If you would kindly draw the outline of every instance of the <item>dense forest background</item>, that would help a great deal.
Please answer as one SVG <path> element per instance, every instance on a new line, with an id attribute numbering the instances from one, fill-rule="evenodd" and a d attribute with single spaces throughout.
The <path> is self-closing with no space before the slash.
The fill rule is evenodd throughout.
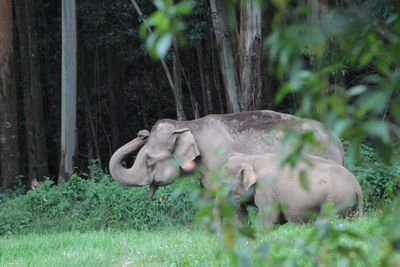
<path id="1" fill-rule="evenodd" d="M 183 18 L 187 26 L 184 33 L 188 41 L 185 46 L 178 46 L 176 41 L 165 58 L 166 63 L 171 71 L 179 98 L 173 92 L 160 62 L 150 58 L 144 41 L 140 36 L 139 31 L 142 20 L 129 0 L 82 0 L 77 2 L 78 52 L 77 138 L 75 162 L 76 169 L 84 170 L 95 160 L 103 167 L 107 167 L 110 156 L 120 146 L 135 137 L 140 129 L 150 129 L 154 122 L 162 118 L 194 119 L 208 114 L 238 111 L 231 103 L 231 95 L 225 83 L 220 60 L 221 46 L 218 42 L 218 30 L 213 23 L 212 1 L 204 0 L 195 1 L 191 14 Z M 32 180 L 57 179 L 60 155 L 61 57 L 61 1 L 39 0 L 14 0 L 12 4 L 12 31 L 14 47 L 13 67 L 14 72 L 16 110 L 13 119 L 17 126 L 12 125 L 18 138 L 14 145 L 1 150 L 1 178 L 3 187 L 11 187 L 17 180 L 28 186 Z M 250 101 L 244 102 L 238 110 L 269 109 L 293 114 L 298 108 L 297 94 L 290 94 L 285 101 L 276 104 L 273 100 L 280 85 L 265 55 L 270 52 L 262 48 L 263 41 L 270 32 L 275 6 L 267 5 L 262 8 L 261 30 L 258 42 L 257 66 L 252 68 L 257 70 L 249 80 L 256 82 L 256 92 L 252 94 Z M 389 17 L 391 10 L 391 1 L 359 0 L 351 3 L 367 20 L 384 21 Z M 332 73 L 326 77 L 334 85 L 348 88 L 356 84 L 364 75 L 374 73 L 374 69 L 364 66 L 360 68 L 348 68 L 344 71 Z M 232 48 L 234 62 L 239 65 L 243 48 L 240 44 L 240 36 L 244 33 L 240 23 L 244 18 L 238 6 L 231 14 L 237 23 L 230 26 L 228 38 Z M 345 9 L 349 2 L 340 0 L 326 1 L 311 1 L 309 19 L 317 19 L 328 9 Z M 138 4 L 145 15 L 156 11 L 152 1 L 139 0 Z M 5 162 L 14 159 L 15 164 L 12 173 L 5 170 Z M 311 68 L 316 67 L 312 57 L 306 59 Z M 3 103 L 13 104 L 13 98 L 2 99 Z M 384 112 L 381 117 L 390 120 L 390 112 Z M 331 54 L 326 55 L 327 59 L 337 52 L 332 45 Z M 177 100 L 181 103 L 182 109 L 177 108 Z M 236 68 L 237 73 L 244 72 Z"/>

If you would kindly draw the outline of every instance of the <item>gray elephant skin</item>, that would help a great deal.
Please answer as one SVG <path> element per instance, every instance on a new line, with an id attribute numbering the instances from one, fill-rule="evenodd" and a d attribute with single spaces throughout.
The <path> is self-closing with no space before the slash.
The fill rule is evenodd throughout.
<path id="1" fill-rule="evenodd" d="M 178 177 L 191 172 L 195 167 L 200 167 L 206 172 L 221 169 L 227 158 L 228 154 L 235 152 L 250 154 L 261 154 L 278 151 L 279 142 L 286 132 L 301 132 L 305 130 L 312 130 L 317 140 L 323 144 L 323 149 L 309 152 L 322 157 L 334 160 L 342 165 L 344 153 L 343 147 L 339 139 L 334 137 L 322 127 L 321 123 L 313 120 L 304 119 L 291 115 L 265 110 L 229 114 L 209 115 L 196 120 L 186 121 L 179 121 L 168 119 L 159 120 L 152 128 L 150 132 L 143 130 L 138 133 L 138 137 L 124 145 L 115 152 L 110 159 L 109 168 L 112 177 L 121 184 L 127 186 L 143 186 L 150 185 L 150 195 L 154 194 L 157 187 L 170 184 Z M 123 167 L 123 161 L 128 155 L 138 151 L 134 164 L 129 168 Z M 207 188 L 207 179 L 204 175 L 200 182 Z"/>
<path id="2" fill-rule="evenodd" d="M 281 224 L 289 221 L 296 223 L 308 222 L 316 213 L 320 212 L 321 206 L 328 201 L 332 201 L 339 210 L 339 215 L 346 216 L 355 213 L 362 215 L 363 209 L 362 190 L 356 178 L 346 168 L 334 161 L 304 153 L 303 160 L 297 164 L 295 168 L 287 166 L 279 167 L 280 157 L 279 153 L 269 153 L 262 155 L 252 155 L 236 153 L 230 155 L 223 168 L 223 173 L 227 183 L 231 183 L 233 196 L 238 200 L 254 196 L 255 204 L 259 211 L 261 223 L 265 226 L 269 226 L 273 224 Z M 300 176 L 303 171 L 307 171 L 308 191 L 303 187 L 300 180 Z"/>

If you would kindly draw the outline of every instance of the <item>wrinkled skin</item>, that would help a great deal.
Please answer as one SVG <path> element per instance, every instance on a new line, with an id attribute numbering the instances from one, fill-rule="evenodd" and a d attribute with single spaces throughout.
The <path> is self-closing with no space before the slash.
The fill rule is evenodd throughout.
<path id="1" fill-rule="evenodd" d="M 251 155 L 235 153 L 230 155 L 223 169 L 224 176 L 232 186 L 232 194 L 238 200 L 254 195 L 255 204 L 258 208 L 261 221 L 264 226 L 284 223 L 288 221 L 297 223 L 308 222 L 312 217 L 312 213 L 318 213 L 322 205 L 329 200 L 333 202 L 336 207 L 343 207 L 338 214 L 345 216 L 357 212 L 361 215 L 363 211 L 361 187 L 355 177 L 345 168 L 337 162 L 308 154 L 304 154 L 305 162 L 299 162 L 294 170 L 287 166 L 279 170 L 278 165 L 280 159 L 278 153 L 270 153 L 262 155 Z M 300 182 L 300 174 L 303 169 L 307 171 L 308 176 L 309 191 L 306 191 Z"/>
<path id="2" fill-rule="evenodd" d="M 160 120 L 153 127 L 150 133 L 143 129 L 136 139 L 123 146 L 114 153 L 110 161 L 110 172 L 113 178 L 120 183 L 127 186 L 141 186 L 150 185 L 152 195 L 159 186 L 171 184 L 177 177 L 191 172 L 194 168 L 201 167 L 204 172 L 208 172 L 220 169 L 225 162 L 229 153 L 236 152 L 251 154 L 261 154 L 277 151 L 280 140 L 286 131 L 299 132 L 310 129 L 315 133 L 316 139 L 325 145 L 322 150 L 309 152 L 325 158 L 334 160 L 342 164 L 344 152 L 340 140 L 331 136 L 328 132 L 324 130 L 319 122 L 311 120 L 302 119 L 291 115 L 270 111 L 252 111 L 233 114 L 211 115 L 192 121 L 178 121 L 167 119 Z M 125 157 L 139 149 L 135 162 L 131 168 L 126 168 L 121 164 Z M 206 188 L 210 186 L 205 175 L 201 182 Z"/>

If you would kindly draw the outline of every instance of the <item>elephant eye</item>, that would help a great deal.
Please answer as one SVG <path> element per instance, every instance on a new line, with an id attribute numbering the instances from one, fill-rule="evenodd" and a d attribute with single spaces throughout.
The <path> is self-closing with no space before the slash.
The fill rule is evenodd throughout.
<path id="1" fill-rule="evenodd" d="M 149 166 L 151 166 L 155 164 L 156 162 L 156 160 L 152 157 L 148 155 L 147 154 L 146 160 L 146 164 Z"/>

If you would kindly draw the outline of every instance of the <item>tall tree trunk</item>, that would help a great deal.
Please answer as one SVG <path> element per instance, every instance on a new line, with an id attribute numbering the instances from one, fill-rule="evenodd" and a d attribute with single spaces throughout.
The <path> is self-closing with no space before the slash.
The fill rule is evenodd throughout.
<path id="1" fill-rule="evenodd" d="M 200 77 L 201 89 L 202 94 L 203 106 L 204 114 L 209 114 L 212 109 L 211 104 L 211 102 L 209 98 L 210 96 L 209 92 L 210 88 L 207 88 L 205 78 L 203 65 L 203 61 L 202 48 L 199 44 L 196 48 L 196 52 L 198 65 Z"/>
<path id="2" fill-rule="evenodd" d="M 122 146 L 123 142 L 122 134 L 123 130 L 123 113 L 124 108 L 123 103 L 123 99 L 122 62 L 122 57 L 116 52 L 120 50 L 118 47 L 109 47 L 106 52 L 107 54 L 107 62 L 108 84 L 108 89 L 110 94 L 111 124 L 111 135 L 112 151 L 116 151 L 120 147 Z"/>
<path id="3" fill-rule="evenodd" d="M 29 61 L 28 41 L 27 32 L 26 18 L 25 11 L 25 2 L 22 0 L 14 0 L 14 7 L 16 19 L 18 30 L 18 35 L 19 43 L 18 41 L 19 55 L 19 65 L 17 62 L 16 70 L 19 71 L 19 77 L 16 77 L 16 80 L 20 80 L 19 84 L 17 83 L 18 91 L 20 86 L 21 90 L 18 92 L 22 92 L 24 103 L 26 98 L 25 99 L 26 90 L 29 90 L 30 86 Z M 20 161 L 21 165 L 21 170 L 24 175 L 28 177 L 29 181 L 32 175 L 29 173 L 30 169 L 29 160 L 29 156 L 28 136 L 27 125 L 25 122 L 25 126 L 22 130 L 23 134 L 19 136 L 20 140 L 25 138 L 26 142 L 25 149 L 21 147 L 22 156 L 26 155 L 26 159 L 25 157 L 21 157 Z M 23 120 L 27 122 L 27 116 L 26 112 L 27 108 L 27 104 L 25 102 L 23 106 L 24 110 L 24 116 Z M 27 163 L 28 169 L 26 170 L 25 166 Z M 27 182 L 31 183 L 31 181 Z"/>
<path id="4" fill-rule="evenodd" d="M 47 147 L 44 121 L 43 98 L 43 92 L 40 77 L 40 66 L 37 21 L 37 10 L 34 0 L 28 0 L 24 1 L 18 0 L 16 3 L 16 7 L 19 29 L 20 45 L 21 67 L 21 73 L 23 81 L 24 102 L 25 124 L 27 136 L 26 146 L 27 150 L 28 168 L 29 183 L 34 179 L 39 181 L 49 174 L 48 166 Z"/>
<path id="5" fill-rule="evenodd" d="M 262 44 L 261 35 L 261 5 L 255 0 L 247 0 L 240 6 L 240 29 L 238 50 L 239 52 L 239 66 L 240 80 L 241 96 L 242 110 L 254 110 L 259 108 L 260 103 L 262 83 L 261 70 L 261 48 Z"/>
<path id="6" fill-rule="evenodd" d="M 99 146 L 98 135 L 96 131 L 95 120 L 95 116 L 92 115 L 92 110 L 90 86 L 89 78 L 88 76 L 90 72 L 89 63 L 89 52 L 82 44 L 80 48 L 79 81 L 80 79 L 83 91 L 85 107 L 86 127 L 86 133 L 88 152 L 88 164 L 92 164 L 91 160 L 95 159 L 99 160 L 99 164 L 101 165 L 100 149 Z"/>
<path id="7" fill-rule="evenodd" d="M 10 0 L 2 0 L 0 3 L 0 163 L 2 182 L 2 187 L 9 188 L 13 183 L 14 179 L 19 173 L 19 159 L 18 136 L 17 113 L 17 106 L 16 89 L 14 77 L 15 73 L 14 68 L 13 30 L 12 6 Z"/>
<path id="8" fill-rule="evenodd" d="M 323 17 L 326 13 L 326 1 L 328 0 L 307 0 L 309 7 L 310 5 L 311 11 L 308 15 L 308 19 L 310 23 L 319 28 L 321 25 Z M 316 59 L 312 54 L 309 60 L 310 68 L 315 69 L 316 65 Z M 328 84 L 329 86 L 329 74 L 324 74 L 322 78 L 327 86 Z M 323 96 L 327 96 L 329 93 L 329 88 L 325 87 L 321 92 L 322 97 Z"/>
<path id="9" fill-rule="evenodd" d="M 266 57 L 261 56 L 261 62 L 262 90 L 261 94 L 262 96 L 262 100 L 259 108 L 264 109 L 274 109 L 274 91 L 275 79 L 273 75 L 271 75 L 267 72 L 268 60 Z M 261 27 L 262 31 L 261 36 L 267 36 L 271 32 L 271 28 L 275 11 L 271 8 L 262 8 L 262 23 Z"/>
<path id="10" fill-rule="evenodd" d="M 240 93 L 240 86 L 236 68 L 234 58 L 232 47 L 228 37 L 229 35 L 228 29 L 227 14 L 225 9 L 222 5 L 220 0 L 210 0 L 210 5 L 212 13 L 212 18 L 216 40 L 220 63 L 220 66 L 224 84 L 225 89 L 227 93 L 228 111 L 231 112 L 241 112 Z"/>
<path id="11" fill-rule="evenodd" d="M 183 104 L 182 85 L 181 68 L 180 64 L 178 51 L 177 49 L 176 40 L 174 40 L 174 49 L 175 55 L 174 55 L 172 64 L 173 66 L 173 80 L 175 87 L 175 93 L 179 102 Z M 182 110 L 179 109 L 178 105 L 176 105 L 177 119 L 180 120 L 184 120 L 187 118 L 186 117 Z"/>
<path id="12" fill-rule="evenodd" d="M 62 96 L 61 119 L 61 154 L 59 174 L 59 180 L 67 180 L 73 171 L 74 161 L 76 146 L 76 97 L 77 53 L 76 15 L 76 9 L 75 0 L 62 0 Z"/>
<path id="13" fill-rule="evenodd" d="M 210 59 L 210 65 L 212 78 L 212 82 L 214 86 L 215 90 L 217 94 L 218 104 L 218 109 L 220 114 L 224 114 L 224 105 L 219 78 L 220 68 L 218 68 L 217 63 L 218 60 L 216 55 L 215 54 L 216 47 L 215 42 L 215 36 L 210 30 L 209 33 L 209 37 L 211 41 L 208 47 L 211 52 L 209 57 Z M 212 28 L 211 24 L 209 28 Z"/>

